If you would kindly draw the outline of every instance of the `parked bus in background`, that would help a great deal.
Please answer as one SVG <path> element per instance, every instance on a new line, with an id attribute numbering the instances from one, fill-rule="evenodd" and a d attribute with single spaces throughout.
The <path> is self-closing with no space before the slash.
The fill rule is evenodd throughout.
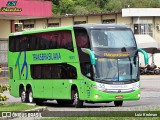
<path id="1" fill-rule="evenodd" d="M 13 33 L 12 32 L 9 38 L 9 48 L 8 57 L 9 75 L 10 95 L 17 97 L 21 97 L 22 102 L 41 104 L 45 101 L 50 100 L 57 100 L 57 104 L 73 104 L 77 107 L 82 107 L 84 102 L 89 103 L 103 103 L 114 102 L 115 106 L 122 106 L 124 100 L 140 100 L 139 63 L 138 51 L 135 39 L 131 29 L 125 26 L 118 25 L 96 24 L 85 24 L 83 25 L 79 25 L 44 29 L 40 30 L 35 30 Z"/>

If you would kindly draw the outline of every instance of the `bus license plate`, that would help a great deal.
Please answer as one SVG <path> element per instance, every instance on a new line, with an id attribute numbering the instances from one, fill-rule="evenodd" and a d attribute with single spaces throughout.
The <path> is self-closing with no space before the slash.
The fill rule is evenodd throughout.
<path id="1" fill-rule="evenodd" d="M 114 98 L 119 99 L 123 99 L 125 97 L 123 96 L 117 96 Z"/>

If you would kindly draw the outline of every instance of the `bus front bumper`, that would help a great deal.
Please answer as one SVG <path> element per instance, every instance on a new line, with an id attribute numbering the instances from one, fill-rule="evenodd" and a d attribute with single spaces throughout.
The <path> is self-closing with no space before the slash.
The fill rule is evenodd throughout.
<path id="1" fill-rule="evenodd" d="M 138 89 L 132 92 L 124 93 L 109 93 L 101 91 L 96 89 L 92 89 L 92 92 L 91 90 L 89 95 L 88 93 L 87 100 L 87 101 L 98 102 L 116 101 L 120 101 L 135 100 L 139 100 L 140 98 L 140 89 Z"/>

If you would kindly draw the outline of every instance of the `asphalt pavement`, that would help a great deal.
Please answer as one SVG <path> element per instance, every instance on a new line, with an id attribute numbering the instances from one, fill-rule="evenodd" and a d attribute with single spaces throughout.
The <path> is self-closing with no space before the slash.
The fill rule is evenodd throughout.
<path id="1" fill-rule="evenodd" d="M 55 102 L 57 101 L 48 101 L 45 105 L 49 111 L 95 111 L 93 110 L 97 111 L 108 110 L 106 111 L 113 110 L 111 111 L 122 110 L 140 110 L 138 111 L 145 110 L 160 110 L 160 75 L 143 75 L 139 78 L 141 78 L 141 99 L 137 101 L 124 101 L 124 102 L 123 106 L 118 108 L 114 106 L 113 102 L 111 103 L 106 103 L 88 104 L 84 103 L 84 108 L 76 108 L 72 105 L 64 106 L 60 106 Z M 10 96 L 8 91 L 7 91 L 3 93 L 9 97 L 9 100 L 7 100 L 8 103 L 21 102 L 20 99 L 21 98 L 16 98 L 12 96 Z M 6 81 L 0 81 L 1 84 L 6 84 L 9 82 L 5 80 Z"/>

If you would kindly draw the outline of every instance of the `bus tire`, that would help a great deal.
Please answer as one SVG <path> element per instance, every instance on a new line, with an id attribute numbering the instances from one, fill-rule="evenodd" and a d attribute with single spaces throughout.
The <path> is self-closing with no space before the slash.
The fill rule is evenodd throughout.
<path id="1" fill-rule="evenodd" d="M 119 107 L 123 105 L 123 101 L 114 101 L 114 105 L 117 107 Z"/>
<path id="2" fill-rule="evenodd" d="M 83 101 L 79 99 L 79 94 L 77 89 L 73 90 L 72 89 L 73 101 L 73 106 L 74 104 L 76 108 L 80 108 L 83 107 Z"/>
<path id="3" fill-rule="evenodd" d="M 27 99 L 29 103 L 35 103 L 35 98 L 34 100 L 33 95 L 32 88 L 29 88 L 27 92 Z"/>
<path id="4" fill-rule="evenodd" d="M 22 103 L 26 103 L 27 102 L 26 91 L 25 92 L 24 88 L 20 88 L 20 93 L 21 101 Z"/>

